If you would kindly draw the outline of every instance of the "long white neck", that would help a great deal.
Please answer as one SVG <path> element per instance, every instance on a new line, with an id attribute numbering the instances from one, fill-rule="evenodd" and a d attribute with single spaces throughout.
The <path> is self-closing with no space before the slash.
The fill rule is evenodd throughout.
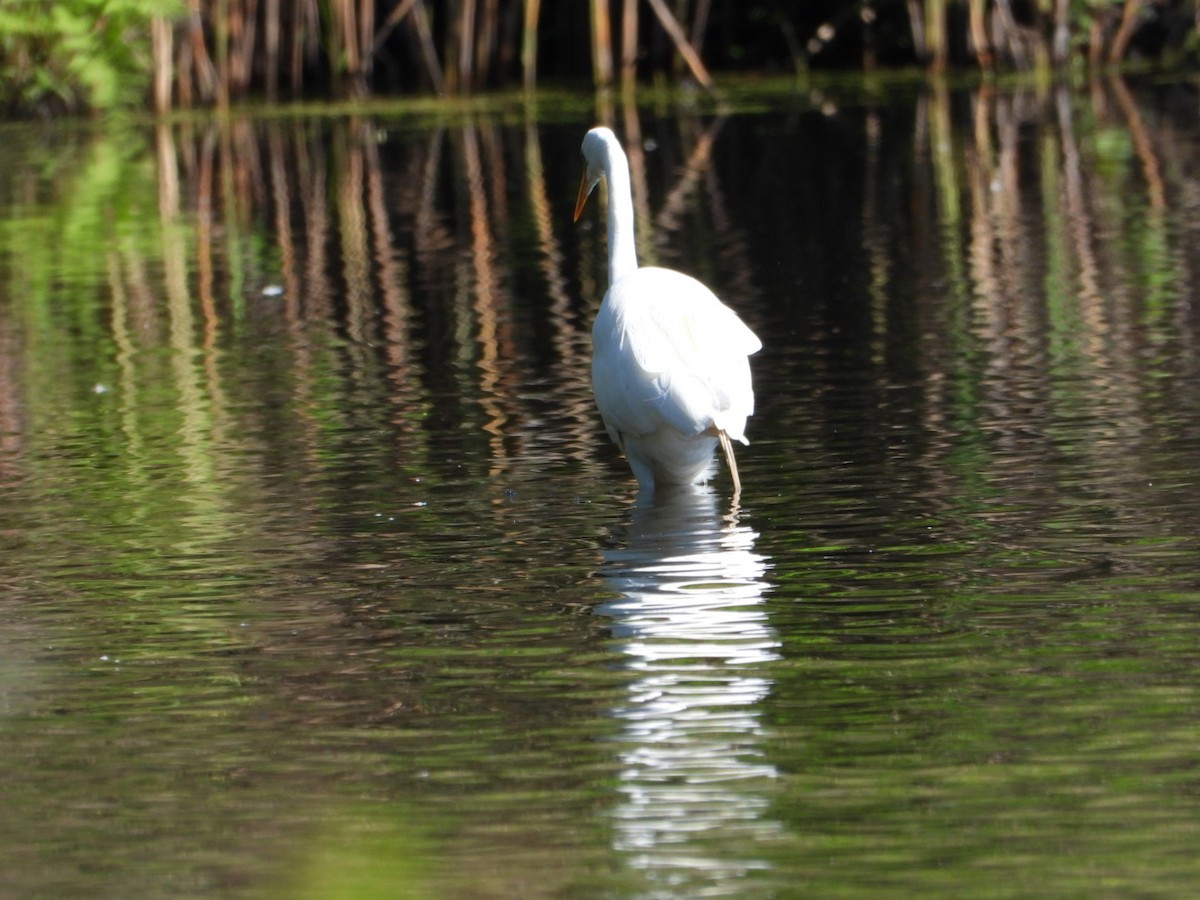
<path id="1" fill-rule="evenodd" d="M 608 207 L 607 216 L 610 286 L 622 277 L 638 269 L 634 224 L 634 215 L 629 168 L 627 158 L 622 148 L 613 140 L 608 145 L 608 159 L 605 169 L 608 191 Z"/>

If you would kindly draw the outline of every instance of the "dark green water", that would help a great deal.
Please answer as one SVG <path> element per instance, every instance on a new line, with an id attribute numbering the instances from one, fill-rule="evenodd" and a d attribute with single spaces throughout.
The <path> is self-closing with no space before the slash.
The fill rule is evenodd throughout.
<path id="1" fill-rule="evenodd" d="M 708 490 L 644 502 L 600 426 L 588 388 L 588 332 L 606 277 L 601 206 L 571 225 L 584 121 L 502 115 L 236 120 L 223 125 L 10 127 L 0 141 L 0 828 L 0 897 L 470 897 L 1189 896 L 1200 882 L 1200 370 L 1200 122 L 1191 85 L 1135 92 L 1116 82 L 1078 91 L 759 96 L 728 117 L 620 108 L 613 124 L 632 149 L 642 258 L 701 276 L 763 337 L 740 506 L 731 509 L 724 475 Z"/>

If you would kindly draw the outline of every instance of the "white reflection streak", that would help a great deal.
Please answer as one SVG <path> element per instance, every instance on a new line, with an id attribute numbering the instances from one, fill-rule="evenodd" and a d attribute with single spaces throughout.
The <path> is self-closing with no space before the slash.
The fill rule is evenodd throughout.
<path id="1" fill-rule="evenodd" d="M 624 722 L 620 801 L 617 811 L 615 845 L 661 889 L 687 889 L 690 897 L 737 894 L 739 878 L 750 870 L 767 868 L 767 862 L 752 858 L 754 844 L 777 833 L 781 826 L 765 817 L 769 791 L 763 782 L 776 777 L 776 769 L 763 759 L 759 703 L 768 695 L 772 683 L 761 672 L 777 655 L 778 642 L 768 623 L 764 605 L 766 559 L 754 552 L 755 531 L 719 518 L 714 493 L 705 487 L 663 494 L 634 510 L 626 547 L 605 551 L 603 575 L 622 596 L 596 609 L 613 619 L 612 633 L 622 644 L 629 668 L 641 675 L 628 688 L 627 702 L 613 711 Z"/>

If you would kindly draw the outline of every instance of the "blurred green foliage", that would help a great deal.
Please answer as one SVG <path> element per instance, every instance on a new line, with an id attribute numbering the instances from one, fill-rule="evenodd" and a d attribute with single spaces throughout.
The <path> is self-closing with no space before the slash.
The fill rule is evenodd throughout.
<path id="1" fill-rule="evenodd" d="M 1126 0 L 1030 0 L 1018 3 L 993 0 L 719 0 L 714 2 L 661 4 L 654 13 L 648 4 L 604 0 L 608 28 L 592 28 L 584 0 L 551 4 L 519 0 L 403 0 L 0 0 L 0 116 L 45 115 L 146 104 L 153 77 L 155 110 L 256 100 L 464 93 L 525 83 L 578 85 L 597 77 L 592 61 L 619 56 L 627 28 L 635 40 L 631 77 L 682 80 L 688 75 L 662 16 L 667 15 L 711 72 L 752 73 L 911 69 L 999 72 L 1099 71 L 1120 65 L 1193 67 L 1198 59 L 1196 0 L 1151 3 Z"/>
<path id="2" fill-rule="evenodd" d="M 150 23 L 155 16 L 173 16 L 183 11 L 181 0 L 6 0 L 0 7 L 0 109 L 9 113 L 33 111 L 51 113 L 110 107 L 143 99 L 152 69 Z"/>

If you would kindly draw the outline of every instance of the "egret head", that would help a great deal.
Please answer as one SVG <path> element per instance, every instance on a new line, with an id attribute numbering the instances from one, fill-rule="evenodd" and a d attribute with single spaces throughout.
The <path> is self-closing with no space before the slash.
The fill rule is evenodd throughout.
<path id="1" fill-rule="evenodd" d="M 581 149 L 584 165 L 574 216 L 577 221 L 591 192 L 610 169 L 612 156 L 623 152 L 614 133 L 606 127 L 596 127 L 586 133 Z"/>

